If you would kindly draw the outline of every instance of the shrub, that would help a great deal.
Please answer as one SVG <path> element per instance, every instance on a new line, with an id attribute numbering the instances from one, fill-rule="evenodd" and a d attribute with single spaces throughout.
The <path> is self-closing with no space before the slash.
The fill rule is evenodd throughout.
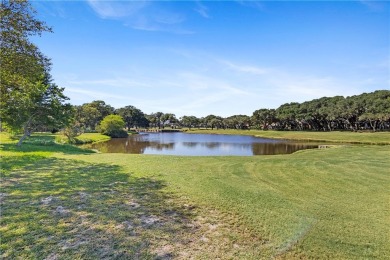
<path id="1" fill-rule="evenodd" d="M 121 116 L 117 115 L 107 115 L 101 122 L 99 126 L 100 131 L 102 134 L 107 135 L 113 138 L 120 138 L 127 137 L 128 133 L 124 130 L 125 124 Z"/>

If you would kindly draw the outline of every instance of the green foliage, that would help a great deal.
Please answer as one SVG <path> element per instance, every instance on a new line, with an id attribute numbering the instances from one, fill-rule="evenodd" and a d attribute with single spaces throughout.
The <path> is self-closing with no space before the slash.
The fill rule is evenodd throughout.
<path id="1" fill-rule="evenodd" d="M 78 143 L 76 137 L 82 134 L 83 132 L 79 125 L 77 124 L 73 124 L 68 126 L 63 129 L 62 128 L 61 134 L 65 136 L 67 139 L 67 143 L 75 144 Z"/>
<path id="2" fill-rule="evenodd" d="M 147 118 L 150 124 L 150 126 L 154 127 L 158 127 L 160 130 L 162 123 L 163 125 L 162 118 L 164 114 L 165 113 L 159 112 L 155 112 L 157 113 L 153 113 L 147 116 Z"/>
<path id="3" fill-rule="evenodd" d="M 76 106 L 76 121 L 84 131 L 95 131 L 101 121 L 105 117 L 114 113 L 114 108 L 103 101 L 97 100 L 90 103 L 86 103 L 80 106 Z"/>
<path id="4" fill-rule="evenodd" d="M 127 128 L 128 130 L 131 128 L 136 127 L 134 128 L 141 127 L 148 127 L 149 123 L 144 114 L 141 110 L 133 106 L 125 106 L 127 107 L 120 108 L 116 110 L 116 113 L 121 116 L 124 120 Z"/>
<path id="5" fill-rule="evenodd" d="M 0 102 L 0 110 L 1 122 L 6 123 L 7 127 L 13 131 L 19 131 L 23 130 L 24 134 L 17 145 L 21 145 L 22 141 L 35 130 L 40 129 L 47 129 L 59 128 L 68 123 L 72 115 L 71 105 L 63 103 L 68 99 L 63 93 L 64 88 L 60 88 L 51 82 L 50 69 L 50 60 L 42 54 L 38 48 L 29 39 L 30 36 L 38 35 L 46 31 L 52 31 L 44 23 L 34 18 L 35 12 L 27 1 L 22 0 L 20 1 L 1 1 L 0 18 L 1 34 L 0 57 L 1 62 L 0 71 L 0 93 L 1 97 Z"/>
<path id="6" fill-rule="evenodd" d="M 200 123 L 200 119 L 194 116 L 183 116 L 181 119 L 181 125 L 185 127 L 187 127 L 191 129 L 193 127 L 199 127 Z"/>
<path id="7" fill-rule="evenodd" d="M 125 124 L 121 116 L 117 115 L 107 115 L 101 122 L 99 126 L 99 129 L 102 134 L 107 135 L 114 138 L 120 138 L 127 137 L 128 135 L 126 131 L 124 130 Z"/>
<path id="8" fill-rule="evenodd" d="M 260 109 L 253 112 L 252 121 L 252 123 L 255 127 L 256 128 L 264 130 L 267 130 L 270 125 L 275 122 L 276 116 L 276 111 L 273 109 Z"/>
<path id="9" fill-rule="evenodd" d="M 371 130 L 373 131 L 390 129 L 390 90 L 379 90 L 374 92 L 344 98 L 340 96 L 330 97 L 325 97 L 301 103 L 290 103 L 284 104 L 275 110 L 263 109 L 256 110 L 252 116 L 253 123 L 256 128 L 264 129 L 287 130 L 306 130 L 323 131 L 346 130 L 358 131 L 361 130 Z"/>

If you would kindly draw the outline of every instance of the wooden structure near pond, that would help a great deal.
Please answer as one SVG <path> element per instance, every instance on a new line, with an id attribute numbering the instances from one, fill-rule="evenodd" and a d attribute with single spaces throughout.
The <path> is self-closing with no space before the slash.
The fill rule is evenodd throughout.
<path id="1" fill-rule="evenodd" d="M 164 133 L 177 132 L 181 132 L 181 130 L 177 129 L 137 129 L 133 130 L 136 131 L 138 133 Z"/>

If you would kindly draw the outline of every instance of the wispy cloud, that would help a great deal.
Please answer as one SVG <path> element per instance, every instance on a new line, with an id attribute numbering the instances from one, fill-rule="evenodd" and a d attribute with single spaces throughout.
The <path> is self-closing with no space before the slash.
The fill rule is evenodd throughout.
<path id="1" fill-rule="evenodd" d="M 250 0 L 251 1 L 243 0 L 236 0 L 237 3 L 243 6 L 257 9 L 261 11 L 264 11 L 265 9 L 264 1 Z"/>
<path id="2" fill-rule="evenodd" d="M 318 75 L 305 72 L 297 72 L 287 68 L 243 64 L 225 59 L 215 59 L 216 63 L 221 64 L 223 67 L 236 72 L 236 75 L 229 74 L 229 77 L 236 82 L 241 82 L 240 89 L 245 89 L 251 95 L 245 99 L 252 101 L 258 100 L 260 107 L 271 108 L 275 108 L 285 102 L 302 102 L 326 96 L 329 97 L 339 95 L 345 96 L 358 94 L 364 91 L 370 91 L 373 81 L 353 81 L 347 78 L 342 78 L 330 75 Z M 277 100 L 277 104 L 272 100 Z"/>
<path id="3" fill-rule="evenodd" d="M 93 99 L 94 100 L 105 100 L 108 98 L 112 98 L 122 100 L 128 100 L 129 102 L 129 98 L 128 96 L 112 94 L 108 92 L 96 91 L 94 90 L 82 89 L 70 87 L 66 87 L 66 92 L 73 96 L 73 94 L 80 95 L 85 95 Z"/>
<path id="4" fill-rule="evenodd" d="M 200 15 L 205 18 L 210 18 L 209 10 L 208 9 L 205 5 L 200 2 L 202 1 L 196 1 L 196 8 L 194 10 Z"/>
<path id="5" fill-rule="evenodd" d="M 365 6 L 371 11 L 378 12 L 384 11 L 384 2 L 388 2 L 387 1 L 383 1 L 367 0 L 360 0 L 359 2 Z"/>
<path id="6" fill-rule="evenodd" d="M 32 1 L 34 6 L 36 6 L 42 14 L 54 17 L 59 17 L 65 19 L 69 19 L 72 15 L 68 12 L 67 12 L 65 7 L 64 6 L 64 2 L 56 1 L 47 2 L 37 1 Z"/>
<path id="7" fill-rule="evenodd" d="M 240 88 L 235 87 L 227 81 L 218 77 L 212 77 L 197 73 L 191 72 L 186 72 L 184 73 L 180 73 L 179 76 L 180 81 L 188 88 L 192 90 L 201 91 L 206 91 L 209 93 L 215 91 L 219 93 L 223 92 L 224 94 L 235 95 L 250 95 L 250 93 Z"/>
<path id="8" fill-rule="evenodd" d="M 88 3 L 93 10 L 102 18 L 107 19 L 117 19 L 132 16 L 143 9 L 149 5 L 149 2 L 143 1 L 104 1 L 88 0 Z"/>
<path id="9" fill-rule="evenodd" d="M 160 31 L 181 34 L 189 34 L 194 32 L 184 29 L 180 26 L 187 18 L 181 13 L 165 8 L 165 6 L 158 2 L 148 1 L 106 1 L 88 0 L 89 6 L 94 10 L 97 15 L 103 19 L 110 19 L 122 21 L 124 25 L 137 30 L 152 31 Z"/>
<path id="10" fill-rule="evenodd" d="M 96 86 L 112 87 L 127 88 L 134 88 L 143 87 L 141 88 L 149 87 L 149 85 L 143 82 L 138 82 L 131 79 L 123 78 L 110 78 L 108 79 L 84 80 L 70 80 L 69 79 L 68 84 L 75 86 L 83 86 L 87 85 Z"/>
<path id="11" fill-rule="evenodd" d="M 260 67 L 247 65 L 243 65 L 231 62 L 232 61 L 223 60 L 218 61 L 222 64 L 226 66 L 230 69 L 238 72 L 242 72 L 252 74 L 259 75 L 263 75 L 269 72 L 269 69 L 262 68 Z"/>
<path id="12" fill-rule="evenodd" d="M 328 97 L 340 95 L 344 96 L 358 94 L 362 91 L 362 83 L 356 84 L 347 80 L 330 76 L 314 75 L 306 75 L 291 73 L 288 71 L 282 71 L 275 71 L 270 75 L 266 77 L 265 82 L 270 86 L 272 86 L 274 94 L 278 96 L 280 100 L 285 100 L 285 102 L 301 102 L 323 97 L 327 96 Z"/>
<path id="13" fill-rule="evenodd" d="M 293 70 L 285 67 L 273 67 L 262 64 L 237 61 L 224 57 L 217 57 L 209 53 L 178 49 L 174 52 L 168 48 L 166 51 L 177 66 L 160 67 L 156 69 L 147 65 L 139 65 L 138 71 L 115 72 L 107 72 L 102 75 L 96 75 L 91 78 L 80 79 L 73 77 L 65 77 L 64 85 L 72 100 L 77 101 L 82 98 L 88 102 L 92 100 L 101 99 L 117 108 L 122 106 L 133 105 L 148 113 L 159 111 L 174 113 L 178 116 L 187 115 L 205 116 L 211 112 L 221 116 L 230 116 L 234 114 L 250 114 L 257 109 L 264 108 L 276 108 L 286 102 L 302 102 L 325 96 L 334 96 L 339 95 L 348 96 L 368 92 L 372 89 L 373 84 L 378 84 L 378 78 L 371 78 L 356 80 L 335 75 L 325 75 Z M 149 52 L 163 53 L 164 49 L 158 48 Z"/>

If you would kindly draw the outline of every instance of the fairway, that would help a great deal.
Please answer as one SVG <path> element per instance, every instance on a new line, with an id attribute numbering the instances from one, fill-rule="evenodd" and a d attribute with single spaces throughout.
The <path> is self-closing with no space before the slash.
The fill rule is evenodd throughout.
<path id="1" fill-rule="evenodd" d="M 243 258 L 247 259 L 292 258 L 327 258 L 348 259 L 367 258 L 388 259 L 390 250 L 388 243 L 390 221 L 389 216 L 390 146 L 355 146 L 303 151 L 290 155 L 243 157 L 193 157 L 87 153 L 82 150 L 54 144 L 44 144 L 34 141 L 26 144 L 22 151 L 9 144 L 2 144 L 2 188 L 1 253 L 3 258 L 30 258 L 63 257 L 71 259 L 100 257 L 153 259 L 158 258 Z"/>

